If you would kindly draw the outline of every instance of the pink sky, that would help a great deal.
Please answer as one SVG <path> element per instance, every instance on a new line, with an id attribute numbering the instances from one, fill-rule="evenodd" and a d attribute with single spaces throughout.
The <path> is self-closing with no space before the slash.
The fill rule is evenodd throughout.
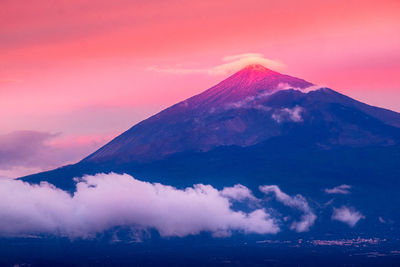
<path id="1" fill-rule="evenodd" d="M 70 162 L 78 159 L 137 122 L 174 103 L 206 89 L 223 79 L 247 62 L 256 61 L 281 72 L 303 78 L 313 83 L 324 85 L 367 103 L 400 112 L 400 1 L 329 1 L 252 1 L 129 1 L 125 0 L 93 1 L 86 0 L 68 1 L 23 1 L 3 0 L 0 12 L 0 136 L 22 130 L 58 133 L 46 145 L 59 147 L 76 146 L 87 147 L 70 157 Z"/>

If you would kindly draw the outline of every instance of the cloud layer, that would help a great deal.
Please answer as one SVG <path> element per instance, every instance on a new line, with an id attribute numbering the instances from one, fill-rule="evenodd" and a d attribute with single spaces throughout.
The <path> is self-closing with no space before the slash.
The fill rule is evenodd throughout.
<path id="1" fill-rule="evenodd" d="M 46 183 L 38 185 L 31 185 L 18 180 L 0 180 L 0 236 L 15 236 L 35 234 L 51 234 L 72 237 L 93 237 L 97 234 L 111 228 L 121 226 L 132 227 L 136 229 L 156 229 L 163 236 L 183 236 L 197 234 L 203 231 L 211 232 L 215 236 L 229 236 L 233 230 L 245 233 L 274 234 L 280 230 L 274 219 L 261 207 L 248 213 L 231 209 L 231 200 L 240 201 L 254 197 L 246 187 L 240 186 L 218 190 L 209 185 L 198 184 L 182 190 L 169 186 L 139 181 L 128 175 L 108 174 L 98 174 L 94 176 L 85 176 L 77 184 L 77 190 L 72 196 L 66 192 Z"/>
<path id="2" fill-rule="evenodd" d="M 259 190 L 266 195 L 273 195 L 276 200 L 299 214 L 298 219 L 288 210 L 282 212 L 270 205 L 270 198 L 257 198 L 249 188 L 239 184 L 219 190 L 210 185 L 198 184 L 182 189 L 157 183 L 151 183 L 138 180 L 129 175 L 112 173 L 108 174 L 98 174 L 74 179 L 76 183 L 76 191 L 72 194 L 45 182 L 33 185 L 20 180 L 0 179 L 0 237 L 14 237 L 36 235 L 52 235 L 73 238 L 94 238 L 109 230 L 130 229 L 132 233 L 140 233 L 155 229 L 162 237 L 196 235 L 202 232 L 209 232 L 215 237 L 225 237 L 237 232 L 248 234 L 274 234 L 279 232 L 285 224 L 294 232 L 308 232 L 318 218 L 305 197 L 299 194 L 291 196 L 282 191 L 277 185 L 267 185 L 259 186 Z M 333 208 L 331 219 L 345 223 L 353 228 L 365 216 L 351 207 L 343 206 L 339 208 Z"/>

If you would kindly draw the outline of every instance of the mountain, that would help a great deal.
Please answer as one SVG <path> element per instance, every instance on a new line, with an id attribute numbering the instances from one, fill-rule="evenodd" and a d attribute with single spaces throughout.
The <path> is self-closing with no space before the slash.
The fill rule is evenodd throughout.
<path id="1" fill-rule="evenodd" d="M 369 149 L 376 148 L 389 149 L 400 144 L 400 114 L 392 111 L 371 106 L 357 101 L 328 88 L 316 86 L 304 80 L 275 72 L 257 64 L 251 64 L 206 91 L 176 104 L 135 125 L 77 164 L 64 167 L 53 171 L 27 176 L 24 180 L 35 182 L 46 180 L 58 185 L 64 183 L 72 185 L 70 174 L 74 176 L 103 171 L 129 172 L 164 162 L 170 162 L 184 155 L 207 155 L 226 150 L 240 150 L 257 157 L 276 157 L 308 152 L 327 154 L 340 150 Z M 263 147 L 262 151 L 257 151 L 258 147 Z M 225 161 L 222 156 L 219 164 Z M 164 174 L 168 176 L 171 172 Z"/>
<path id="2" fill-rule="evenodd" d="M 210 184 L 218 188 L 239 183 L 248 187 L 257 194 L 259 185 L 277 185 L 290 195 L 300 194 L 310 200 L 310 204 L 323 223 L 315 224 L 312 234 L 326 235 L 329 227 L 331 234 L 356 235 L 363 233 L 372 233 L 384 236 L 393 235 L 400 217 L 396 209 L 400 204 L 398 196 L 400 183 L 400 114 L 395 112 L 362 103 L 328 88 L 317 86 L 307 81 L 272 71 L 260 65 L 250 65 L 200 94 L 176 104 L 137 124 L 83 160 L 75 164 L 20 178 L 31 183 L 47 181 L 58 187 L 72 192 L 75 188 L 74 177 L 102 172 L 128 173 L 139 179 L 151 182 L 158 182 L 179 187 L 191 186 L 196 183 Z M 328 205 L 357 207 L 366 219 L 359 222 L 356 229 L 334 224 L 331 219 L 332 207 Z M 326 194 L 326 189 L 336 187 L 343 184 L 352 188 L 350 193 L 335 195 Z"/>
<path id="3" fill-rule="evenodd" d="M 305 88 L 312 85 L 306 81 L 271 71 L 260 65 L 250 65 L 213 87 L 200 94 L 183 101 L 167 109 L 136 125 L 85 159 L 84 162 L 103 162 L 111 160 L 116 160 L 125 162 L 134 161 L 147 161 L 161 158 L 171 154 L 190 150 L 199 151 L 206 151 L 219 146 L 233 145 L 248 146 L 264 140 L 276 134 L 275 125 L 261 125 L 267 116 L 260 100 L 275 92 L 280 85 L 288 85 L 298 88 Z"/>
<path id="4" fill-rule="evenodd" d="M 234 146 L 246 147 L 258 144 L 274 137 L 286 135 L 297 135 L 307 130 L 309 134 L 315 136 L 315 145 L 327 148 L 335 146 L 361 146 L 371 144 L 387 145 L 395 144 L 399 133 L 396 127 L 400 127 L 400 115 L 393 112 L 368 106 L 344 96 L 332 90 L 324 88 L 308 92 L 306 88 L 312 88 L 313 84 L 303 80 L 269 70 L 260 65 L 250 65 L 213 87 L 200 94 L 183 101 L 139 123 L 104 146 L 82 161 L 97 163 L 113 161 L 121 163 L 132 162 L 154 161 L 176 153 L 188 151 L 208 151 L 221 146 Z"/>

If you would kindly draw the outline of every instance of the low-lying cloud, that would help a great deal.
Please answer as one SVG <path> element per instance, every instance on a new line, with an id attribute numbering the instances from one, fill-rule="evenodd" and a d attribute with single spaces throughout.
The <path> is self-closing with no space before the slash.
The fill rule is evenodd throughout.
<path id="1" fill-rule="evenodd" d="M 298 194 L 292 197 L 285 193 L 281 191 L 279 187 L 275 185 L 271 185 L 267 186 L 259 186 L 259 190 L 266 194 L 274 193 L 277 200 L 282 203 L 286 206 L 296 209 L 302 212 L 303 214 L 300 221 L 296 221 L 292 223 L 290 228 L 298 232 L 303 232 L 308 231 L 315 221 L 317 217 L 312 210 L 309 205 L 306 199 L 302 195 Z"/>
<path id="2" fill-rule="evenodd" d="M 333 220 L 337 220 L 347 224 L 351 227 L 354 227 L 360 219 L 365 219 L 365 216 L 364 216 L 358 211 L 351 207 L 341 206 L 343 207 L 338 208 L 334 208 L 333 215 L 332 213 L 332 218 Z"/>
<path id="3" fill-rule="evenodd" d="M 109 230 L 114 231 L 122 228 L 131 230 L 133 234 L 155 229 L 163 237 L 182 237 L 207 232 L 216 237 L 225 237 L 237 232 L 248 234 L 277 234 L 283 225 L 288 225 L 291 231 L 306 232 L 314 225 L 317 217 L 305 197 L 299 194 L 291 196 L 282 191 L 277 185 L 259 185 L 259 190 L 266 195 L 272 195 L 277 201 L 299 213 L 299 219 L 287 211 L 282 213 L 271 206 L 270 198 L 257 198 L 248 187 L 238 184 L 219 190 L 210 185 L 198 184 L 182 189 L 158 183 L 151 183 L 138 180 L 129 175 L 111 173 L 92 175 L 74 179 L 76 183 L 76 191 L 72 193 L 60 189 L 46 182 L 34 184 L 12 179 L 0 179 L 0 237 L 13 237 L 37 235 L 52 235 L 73 238 L 94 238 Z M 333 208 L 331 219 L 345 223 L 353 228 L 365 216 L 352 207 L 343 206 L 339 208 Z M 379 222 L 386 223 L 385 219 L 379 218 Z"/>
<path id="4" fill-rule="evenodd" d="M 231 208 L 232 201 L 242 201 L 255 198 L 247 187 L 237 185 L 220 191 L 209 185 L 198 184 L 184 189 L 180 189 L 156 183 L 151 183 L 139 181 L 128 175 L 108 174 L 98 174 L 94 176 L 85 176 L 78 181 L 76 192 L 72 195 L 47 183 L 33 185 L 17 180 L 0 180 L 0 236 L 16 236 L 38 234 L 47 234 L 63 236 L 87 238 L 94 237 L 108 229 L 121 226 L 142 230 L 153 229 L 157 230 L 161 236 L 184 236 L 198 234 L 203 231 L 210 232 L 215 236 L 229 236 L 233 230 L 245 233 L 270 234 L 277 233 L 280 229 L 274 219 L 262 208 L 255 209 L 250 212 L 236 211 Z"/>

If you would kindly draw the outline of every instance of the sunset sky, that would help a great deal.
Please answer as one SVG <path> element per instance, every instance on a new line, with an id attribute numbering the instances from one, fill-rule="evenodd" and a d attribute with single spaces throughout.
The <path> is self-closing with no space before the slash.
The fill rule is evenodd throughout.
<path id="1" fill-rule="evenodd" d="M 38 1 L 24 1 L 2 0 L 0 11 L 0 177 L 14 177 L 76 161 L 138 122 L 168 106 L 207 89 L 249 63 L 256 62 L 283 73 L 302 78 L 315 84 L 324 85 L 363 102 L 400 112 L 400 0 L 362 1 L 297 1 L 293 0 L 273 1 L 153 1 L 131 1 L 125 0 L 91 1 L 87 0 L 63 1 L 42 0 Z"/>

